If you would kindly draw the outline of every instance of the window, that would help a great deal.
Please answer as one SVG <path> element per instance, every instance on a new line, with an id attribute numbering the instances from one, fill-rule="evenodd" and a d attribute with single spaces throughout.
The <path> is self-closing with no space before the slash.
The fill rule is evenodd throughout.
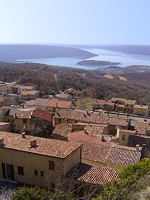
<path id="1" fill-rule="evenodd" d="M 27 119 L 23 119 L 23 123 L 27 123 Z"/>
<path id="2" fill-rule="evenodd" d="M 125 135 L 122 135 L 122 140 L 125 140 Z"/>
<path id="3" fill-rule="evenodd" d="M 34 170 L 34 175 L 38 176 L 36 175 L 38 175 L 38 170 Z"/>
<path id="4" fill-rule="evenodd" d="M 44 171 L 40 171 L 40 176 L 43 177 L 44 175 Z"/>
<path id="5" fill-rule="evenodd" d="M 54 161 L 49 161 L 49 168 L 50 170 L 54 170 L 55 166 L 55 165 Z"/>
<path id="6" fill-rule="evenodd" d="M 24 175 L 24 171 L 23 167 L 18 166 L 18 174 L 20 175 Z"/>

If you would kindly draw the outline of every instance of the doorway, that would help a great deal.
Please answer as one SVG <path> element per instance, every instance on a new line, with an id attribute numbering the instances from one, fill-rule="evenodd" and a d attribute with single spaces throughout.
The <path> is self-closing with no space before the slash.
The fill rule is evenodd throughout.
<path id="1" fill-rule="evenodd" d="M 2 163 L 2 168 L 3 178 L 6 179 L 10 180 L 14 180 L 14 166 L 10 164 L 8 164 Z"/>

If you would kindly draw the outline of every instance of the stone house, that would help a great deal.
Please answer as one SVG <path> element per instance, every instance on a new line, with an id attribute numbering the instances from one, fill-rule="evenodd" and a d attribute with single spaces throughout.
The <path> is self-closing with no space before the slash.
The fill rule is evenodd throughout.
<path id="1" fill-rule="evenodd" d="M 32 90 L 34 91 L 22 91 L 21 94 L 21 99 L 24 100 L 28 100 L 26 101 L 30 100 L 34 100 L 39 97 L 39 94 L 40 92 L 36 90 Z"/>
<path id="2" fill-rule="evenodd" d="M 79 122 L 92 124 L 109 125 L 109 134 L 110 134 L 114 135 L 118 133 L 117 132 L 118 128 L 124 127 L 124 129 L 128 129 L 128 128 L 130 125 L 130 120 L 122 118 L 116 117 L 112 117 L 101 115 L 97 113 L 93 112 L 89 112 L 76 110 L 66 109 L 58 109 L 55 114 L 54 119 L 54 126 L 56 126 L 58 124 L 63 124 L 67 123 L 70 124 L 74 124 Z"/>
<path id="3" fill-rule="evenodd" d="M 144 132 L 141 132 L 139 131 L 143 129 L 134 130 L 130 131 L 132 130 L 122 130 L 122 128 L 119 132 L 119 144 L 122 145 L 133 147 L 137 147 L 135 146 L 139 145 L 139 148 L 142 148 L 144 144 L 145 155 L 143 156 L 148 157 L 150 156 L 150 133 L 149 129 L 147 129 L 143 128 L 145 129 Z"/>
<path id="4" fill-rule="evenodd" d="M 61 94 L 57 94 L 54 96 L 60 100 L 71 101 L 72 101 L 72 96 L 68 94 L 62 93 Z"/>
<path id="5" fill-rule="evenodd" d="M 34 100 L 25 101 L 24 106 L 24 108 L 40 108 L 46 110 L 47 105 L 46 107 L 48 101 L 48 97 L 47 99 L 39 98 L 37 98 Z"/>
<path id="6" fill-rule="evenodd" d="M 111 141 L 108 137 L 100 138 L 94 137 L 86 134 L 82 131 L 79 131 L 75 132 L 69 132 L 68 135 L 68 141 L 79 143 L 83 144 L 82 149 L 82 161 L 83 163 L 95 165 L 108 167 L 113 168 L 120 170 L 124 169 L 126 166 L 134 164 L 138 162 L 142 158 L 141 155 L 141 150 L 136 148 L 123 146 L 119 145 L 118 144 Z"/>
<path id="7" fill-rule="evenodd" d="M 148 117 L 149 113 L 149 111 L 148 106 L 144 105 L 134 105 L 133 114 L 143 116 Z"/>
<path id="8" fill-rule="evenodd" d="M 31 91 L 35 90 L 35 87 L 33 86 L 28 86 L 16 84 L 12 87 L 12 92 L 15 94 L 21 94 L 21 92 L 26 91 Z"/>
<path id="9" fill-rule="evenodd" d="M 60 100 L 56 98 L 51 98 L 53 99 L 48 99 L 46 106 L 47 111 L 54 112 L 57 110 L 55 109 L 71 109 L 72 107 L 72 102 L 70 101 Z"/>
<path id="10" fill-rule="evenodd" d="M 18 183 L 22 183 L 44 187 L 50 187 L 52 183 L 52 185 L 56 185 L 60 178 L 66 174 L 70 170 L 75 166 L 80 163 L 81 159 L 81 145 L 69 142 L 62 141 L 49 139 L 21 134 L 17 134 L 5 132 L 0 132 L 0 179 L 14 181 Z"/>
<path id="11" fill-rule="evenodd" d="M 70 179 L 72 184 L 83 184 L 83 186 L 88 185 L 100 188 L 117 177 L 120 171 L 115 169 L 110 168 L 101 166 L 95 166 L 87 164 L 81 163 L 81 144 L 70 142 L 31 136 L 23 134 L 17 134 L 5 132 L 0 132 L 0 180 L 11 181 L 16 183 L 20 183 L 38 186 L 43 187 L 55 187 L 59 182 L 64 180 L 67 183 Z"/>
<path id="12" fill-rule="evenodd" d="M 11 131 L 16 132 L 24 132 L 36 134 L 37 133 L 43 132 L 48 134 L 48 131 L 51 132 L 52 124 L 52 119 L 53 115 L 39 108 L 35 109 L 31 108 L 21 109 L 23 108 L 17 108 L 13 107 L 15 108 L 11 108 L 7 115 L 6 115 L 5 119 L 10 122 L 10 127 Z"/>

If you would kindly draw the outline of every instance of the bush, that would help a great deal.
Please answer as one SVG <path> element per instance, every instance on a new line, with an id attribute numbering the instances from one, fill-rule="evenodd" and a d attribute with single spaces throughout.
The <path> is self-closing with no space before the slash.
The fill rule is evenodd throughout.
<path id="1" fill-rule="evenodd" d="M 141 184 L 141 179 L 142 181 L 143 177 L 149 175 L 150 171 L 150 159 L 144 159 L 138 163 L 134 165 L 129 166 L 123 170 L 120 174 L 118 178 L 118 180 L 112 182 L 106 185 L 106 186 L 103 191 L 99 194 L 95 200 L 134 200 L 135 198 L 135 193 L 143 189 L 147 186 L 145 184 Z"/>
<path id="2" fill-rule="evenodd" d="M 17 189 L 15 195 L 13 196 L 13 200 L 49 200 L 52 194 L 48 191 L 46 189 L 42 189 L 38 187 L 21 187 Z"/>

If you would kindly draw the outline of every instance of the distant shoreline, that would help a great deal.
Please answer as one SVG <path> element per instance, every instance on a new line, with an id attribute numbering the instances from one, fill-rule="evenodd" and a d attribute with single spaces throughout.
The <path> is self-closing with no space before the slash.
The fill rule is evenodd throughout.
<path id="1" fill-rule="evenodd" d="M 106 66 L 113 65 L 117 65 L 122 64 L 120 62 L 116 62 L 106 61 L 90 60 L 83 60 L 76 63 L 78 65 L 89 66 L 94 66 L 92 65 L 97 66 Z"/>

